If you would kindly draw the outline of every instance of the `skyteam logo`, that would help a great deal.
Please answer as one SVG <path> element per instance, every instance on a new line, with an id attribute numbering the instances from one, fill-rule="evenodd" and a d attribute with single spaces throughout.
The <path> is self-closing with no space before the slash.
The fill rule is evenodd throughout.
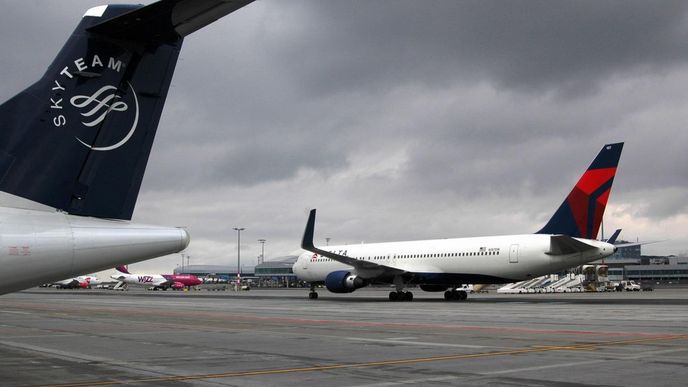
<path id="1" fill-rule="evenodd" d="M 52 90 L 53 94 L 50 99 L 50 109 L 55 113 L 52 122 L 55 127 L 66 127 L 80 133 L 74 136 L 75 140 L 82 145 L 94 151 L 110 151 L 119 148 L 128 142 L 136 131 L 139 118 L 139 103 L 136 92 L 130 83 L 126 81 L 126 90 L 121 90 L 115 85 L 120 83 L 121 73 L 126 65 L 119 59 L 111 56 L 106 60 L 95 54 L 88 60 L 81 58 L 75 60 L 73 66 L 64 67 L 55 81 Z M 63 96 L 70 93 L 70 97 Z M 68 92 L 72 89 L 74 94 Z"/>
<path id="2" fill-rule="evenodd" d="M 122 112 L 127 110 L 128 106 L 125 102 L 115 101 L 121 97 L 116 94 L 116 87 L 112 86 L 104 86 L 91 96 L 78 95 L 71 98 L 70 102 L 74 107 L 91 109 L 80 114 L 88 119 L 93 118 L 93 120 L 88 122 L 82 122 L 82 124 L 88 127 L 92 127 L 97 125 L 103 121 L 108 113 L 112 111 L 118 111 Z M 96 106 L 91 108 L 91 104 Z"/>

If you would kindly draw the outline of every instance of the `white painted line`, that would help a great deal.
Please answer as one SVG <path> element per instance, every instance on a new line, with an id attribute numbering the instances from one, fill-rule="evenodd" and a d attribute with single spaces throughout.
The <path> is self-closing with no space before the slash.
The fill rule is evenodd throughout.
<path id="1" fill-rule="evenodd" d="M 459 379 L 459 376 L 443 376 L 441 377 L 437 377 L 418 379 L 413 379 L 403 380 L 392 382 L 385 382 L 381 383 L 367 384 L 351 386 L 349 387 L 383 387 L 403 385 L 413 385 L 420 384 L 426 382 L 441 382 Z"/>
<path id="2" fill-rule="evenodd" d="M 28 312 L 16 311 L 2 310 L 4 311 L 0 311 L 0 313 L 17 314 L 25 315 L 32 314 Z"/>
<path id="3" fill-rule="evenodd" d="M 391 344 L 396 344 L 416 346 L 452 347 L 459 348 L 489 348 L 486 346 L 477 345 L 457 344 L 442 343 L 430 342 L 424 342 L 410 341 L 395 339 L 379 339 L 357 338 L 348 338 L 348 340 L 355 341 L 371 342 L 375 342 Z"/>

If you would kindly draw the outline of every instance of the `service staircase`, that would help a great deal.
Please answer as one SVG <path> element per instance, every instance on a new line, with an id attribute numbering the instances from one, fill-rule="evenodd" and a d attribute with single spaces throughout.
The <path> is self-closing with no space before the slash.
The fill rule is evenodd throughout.
<path id="1" fill-rule="evenodd" d="M 549 292 L 566 292 L 581 291 L 583 287 L 583 283 L 585 276 L 578 274 L 569 274 L 560 278 L 558 275 L 548 275 L 515 283 L 508 284 L 498 289 L 497 293 L 508 294 L 542 293 Z"/>

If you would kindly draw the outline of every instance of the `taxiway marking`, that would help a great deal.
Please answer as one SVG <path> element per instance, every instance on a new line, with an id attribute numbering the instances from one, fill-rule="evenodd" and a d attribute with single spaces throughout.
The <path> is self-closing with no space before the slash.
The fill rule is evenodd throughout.
<path id="1" fill-rule="evenodd" d="M 297 373 L 326 371 L 330 370 L 364 368 L 406 364 L 413 364 L 442 361 L 471 359 L 515 355 L 530 353 L 575 350 L 592 350 L 604 347 L 663 341 L 669 341 L 688 340 L 688 335 L 666 335 L 648 338 L 648 337 L 626 340 L 622 340 L 554 346 L 540 346 L 501 351 L 485 352 L 469 354 L 444 355 L 438 356 L 391 360 L 374 361 L 358 363 L 319 365 L 304 367 L 243 371 L 236 371 L 223 373 L 173 376 L 156 377 L 136 379 L 118 380 L 94 381 L 36 386 L 32 387 L 72 387 L 105 386 L 127 384 L 136 384 L 214 379 Z"/>

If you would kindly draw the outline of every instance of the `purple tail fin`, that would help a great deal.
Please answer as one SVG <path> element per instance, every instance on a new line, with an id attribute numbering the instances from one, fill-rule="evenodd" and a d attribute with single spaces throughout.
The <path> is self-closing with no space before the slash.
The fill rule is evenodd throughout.
<path id="1" fill-rule="evenodd" d="M 122 266 L 119 266 L 115 268 L 117 271 L 125 274 L 130 274 L 126 265 Z"/>

